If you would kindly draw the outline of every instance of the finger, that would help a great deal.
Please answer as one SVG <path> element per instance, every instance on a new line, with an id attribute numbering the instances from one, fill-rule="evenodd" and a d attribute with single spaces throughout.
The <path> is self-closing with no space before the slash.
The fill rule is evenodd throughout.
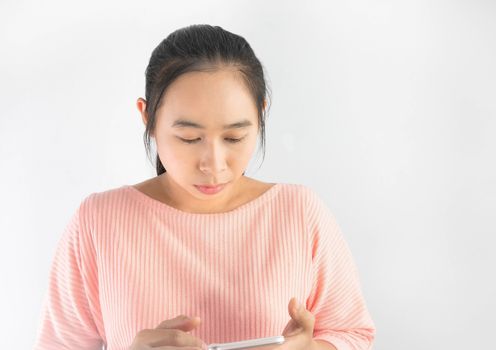
<path id="1" fill-rule="evenodd" d="M 180 315 L 175 318 L 163 321 L 154 329 L 179 329 L 184 331 L 188 331 L 192 330 L 198 326 L 201 321 L 199 317 L 194 317 L 192 318 L 185 315 Z"/>
<path id="2" fill-rule="evenodd" d="M 296 320 L 291 319 L 286 326 L 282 333 L 283 336 L 287 337 L 292 336 L 298 333 L 304 329 L 295 321 Z"/>
<path id="3" fill-rule="evenodd" d="M 137 336 L 139 344 L 145 344 L 154 348 L 162 346 L 189 347 L 202 348 L 204 344 L 201 339 L 190 334 L 177 329 L 146 329 L 139 332 Z"/>
<path id="4" fill-rule="evenodd" d="M 300 326 L 300 321 L 297 316 L 298 312 L 298 307 L 297 305 L 298 303 L 296 298 L 292 298 L 288 306 L 288 311 L 290 315 L 292 318 L 288 323 L 283 331 L 282 335 L 286 337 L 292 336 L 296 334 L 297 334 L 303 330 L 303 326 L 301 324 Z"/>
<path id="5" fill-rule="evenodd" d="M 301 308 L 303 308 L 303 305 L 300 303 L 298 301 L 294 296 L 290 301 L 288 305 L 288 310 L 291 316 L 292 316 L 296 315 L 300 310 L 301 312 Z"/>
<path id="6" fill-rule="evenodd" d="M 311 312 L 306 309 L 305 305 L 298 302 L 296 298 L 292 298 L 288 305 L 288 310 L 291 317 L 299 326 L 303 328 L 304 331 L 313 333 L 315 318 Z"/>

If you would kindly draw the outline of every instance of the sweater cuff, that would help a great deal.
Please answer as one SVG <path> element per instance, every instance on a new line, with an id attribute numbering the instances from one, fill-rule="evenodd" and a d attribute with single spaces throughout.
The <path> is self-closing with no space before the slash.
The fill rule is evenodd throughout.
<path id="1" fill-rule="evenodd" d="M 334 346 L 337 350 L 353 350 L 348 341 L 345 340 L 338 336 L 330 334 L 322 333 L 318 335 L 313 337 L 314 340 L 322 340 L 327 342 Z"/>

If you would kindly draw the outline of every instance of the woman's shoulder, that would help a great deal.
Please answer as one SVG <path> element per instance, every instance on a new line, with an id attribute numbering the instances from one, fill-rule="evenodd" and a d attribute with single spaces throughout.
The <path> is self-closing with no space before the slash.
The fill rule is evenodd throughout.
<path id="1" fill-rule="evenodd" d="M 87 209 L 103 209 L 104 206 L 110 206 L 114 207 L 119 205 L 123 203 L 126 197 L 126 193 L 129 189 L 129 185 L 121 185 L 123 186 L 114 187 L 107 189 L 94 191 L 90 192 L 83 197 L 80 204 L 80 208 Z"/>
<path id="2" fill-rule="evenodd" d="M 300 196 L 308 198 L 309 197 L 317 196 L 316 192 L 308 185 L 303 184 L 299 183 L 289 183 L 279 182 L 281 183 L 276 183 L 281 189 L 284 193 Z"/>
<path id="3" fill-rule="evenodd" d="M 272 201 L 266 201 L 267 204 L 271 202 L 280 205 L 286 205 L 294 208 L 299 207 L 302 209 L 307 205 L 319 200 L 319 196 L 310 186 L 298 183 L 277 182 L 273 183 L 259 182 L 254 186 L 259 188 L 251 193 L 257 193 L 256 197 L 262 198 L 265 196 L 272 199 Z"/>
<path id="4" fill-rule="evenodd" d="M 266 192 L 271 191 L 273 187 L 277 188 L 279 194 L 286 195 L 295 196 L 293 195 L 302 196 L 311 196 L 316 195 L 314 191 L 309 186 L 302 184 L 296 183 L 274 182 L 265 182 L 251 178 L 248 183 L 249 185 L 247 186 L 248 190 L 246 192 L 250 193 L 256 197 L 260 196 Z"/>
<path id="5" fill-rule="evenodd" d="M 281 200 L 291 205 L 298 203 L 300 203 L 300 209 L 305 211 L 307 213 L 319 213 L 323 211 L 329 211 L 330 209 L 324 199 L 314 188 L 309 185 L 302 184 L 296 183 L 279 183 L 278 185 L 281 187 L 279 192 L 279 196 Z"/>

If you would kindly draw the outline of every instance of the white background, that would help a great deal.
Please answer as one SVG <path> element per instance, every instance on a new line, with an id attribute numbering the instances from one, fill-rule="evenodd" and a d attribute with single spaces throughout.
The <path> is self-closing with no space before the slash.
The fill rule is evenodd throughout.
<path id="1" fill-rule="evenodd" d="M 144 72 L 152 50 L 172 31 L 193 23 L 215 24 L 246 38 L 266 69 L 273 100 L 267 123 L 267 156 L 259 171 L 257 161 L 248 175 L 264 181 L 302 183 L 316 190 L 333 211 L 351 248 L 360 272 L 364 295 L 377 328 L 375 350 L 460 349 L 486 349 L 495 347 L 496 305 L 495 256 L 496 214 L 496 2 L 488 0 L 344 1 L 181 1 L 1 1 L 0 6 L 0 154 L 1 344 L 4 349 L 32 348 L 54 248 L 80 201 L 91 193 L 140 182 L 155 175 L 154 168 L 147 160 L 142 140 L 144 126 L 134 103 L 144 93 Z"/>

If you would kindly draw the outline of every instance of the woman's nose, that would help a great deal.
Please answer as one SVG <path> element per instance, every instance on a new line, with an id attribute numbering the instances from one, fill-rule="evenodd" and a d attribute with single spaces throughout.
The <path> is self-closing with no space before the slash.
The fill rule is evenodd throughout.
<path id="1" fill-rule="evenodd" d="M 201 171 L 207 174 L 215 174 L 220 173 L 226 170 L 227 166 L 225 156 L 225 152 L 220 145 L 212 144 L 207 144 L 201 158 L 199 167 Z"/>

